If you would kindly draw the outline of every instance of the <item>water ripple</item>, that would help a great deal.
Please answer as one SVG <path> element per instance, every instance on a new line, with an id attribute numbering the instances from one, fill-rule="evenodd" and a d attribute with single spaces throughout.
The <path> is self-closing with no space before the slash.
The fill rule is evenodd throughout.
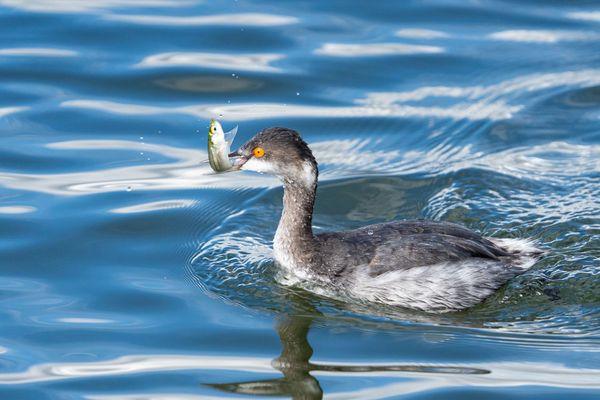
<path id="1" fill-rule="evenodd" d="M 105 15 L 106 19 L 146 25 L 183 26 L 252 26 L 266 27 L 281 26 L 295 24 L 299 22 L 298 18 L 289 16 L 260 13 L 238 13 L 234 14 L 217 14 L 197 16 L 176 16 L 154 15 L 113 14 Z"/>
<path id="2" fill-rule="evenodd" d="M 359 44 L 326 43 L 314 51 L 314 54 L 335 57 L 371 57 L 391 55 L 433 54 L 443 53 L 445 49 L 435 46 L 416 45 L 397 43 L 381 43 Z"/>
<path id="3" fill-rule="evenodd" d="M 394 33 L 398 37 L 416 39 L 433 39 L 446 38 L 451 36 L 447 33 L 442 31 L 426 29 L 418 28 L 406 28 L 398 30 Z"/>
<path id="4" fill-rule="evenodd" d="M 18 205 L 15 205 L 11 206 L 0 206 L 0 214 L 24 214 L 31 213 L 36 211 L 36 207 Z"/>
<path id="5" fill-rule="evenodd" d="M 282 54 L 233 54 L 211 53 L 173 52 L 152 55 L 144 58 L 136 67 L 152 68 L 163 67 L 186 66 L 210 68 L 241 71 L 280 72 L 282 70 L 269 64 L 284 58 Z"/>
<path id="6" fill-rule="evenodd" d="M 72 50 L 52 48 L 0 48 L 0 57 L 4 56 L 27 57 L 73 57 L 78 55 L 78 52 Z"/>
<path id="7" fill-rule="evenodd" d="M 261 187 L 273 185 L 273 178 L 257 176 L 241 181 L 230 175 L 214 174 L 207 164 L 201 164 L 201 160 L 207 160 L 206 151 L 155 144 L 115 140 L 82 140 L 55 143 L 48 145 L 48 148 L 77 150 L 123 150 L 158 154 L 176 160 L 168 163 L 151 163 L 129 166 L 88 171 L 53 174 L 26 174 L 5 172 L 0 175 L 0 185 L 13 189 L 71 196 L 120 191 L 189 189 L 204 187 Z"/>
<path id="8" fill-rule="evenodd" d="M 567 17 L 578 20 L 600 22 L 600 11 L 573 11 L 575 12 L 571 12 L 567 13 Z"/>
<path id="9" fill-rule="evenodd" d="M 562 31 L 540 30 L 507 30 L 490 34 L 488 37 L 495 40 L 538 43 L 554 43 L 566 41 L 591 41 L 600 39 L 600 34 L 594 32 L 576 31 Z"/>
<path id="10" fill-rule="evenodd" d="M 424 152 L 415 150 L 406 152 L 376 150 L 377 143 L 369 140 L 345 139 L 311 143 L 317 159 L 325 168 L 322 175 L 324 179 L 353 176 L 365 171 L 389 175 L 403 173 L 445 174 L 472 168 L 478 168 L 502 173 L 521 179 L 533 179 L 560 182 L 570 181 L 573 175 L 589 175 L 600 172 L 600 147 L 569 144 L 565 142 L 552 142 L 542 145 L 504 150 L 499 152 L 484 154 L 473 150 L 471 146 L 443 146 Z M 245 180 L 239 181 L 239 174 L 214 174 L 206 164 L 199 163 L 206 158 L 206 151 L 155 144 L 115 140 L 83 140 L 49 144 L 47 148 L 58 149 L 143 151 L 147 154 L 156 153 L 175 161 L 164 163 L 152 163 L 91 171 L 50 174 L 3 173 L 0 177 L 0 185 L 14 189 L 30 190 L 61 195 L 72 195 L 131 190 L 162 190 L 178 188 L 217 187 L 229 188 L 240 187 L 269 187 L 276 184 L 276 180 L 271 177 L 245 173 Z"/>
<path id="11" fill-rule="evenodd" d="M 1 118 L 5 116 L 23 111 L 30 109 L 30 107 L 24 106 L 16 106 L 14 107 L 0 107 L 0 118 Z"/>
<path id="12" fill-rule="evenodd" d="M 394 376 L 420 378 L 401 383 L 395 383 L 352 393 L 363 398 L 371 398 L 376 392 L 379 397 L 384 394 L 418 392 L 431 389 L 464 385 L 508 387 L 514 386 L 537 385 L 552 388 L 600 388 L 600 384 L 597 378 L 600 373 L 598 369 L 571 368 L 558 363 L 530 362 L 516 363 L 512 362 L 484 363 L 475 363 L 464 366 L 450 367 L 445 371 L 437 365 L 420 365 L 409 368 L 400 365 L 396 368 L 388 364 L 332 363 L 321 362 L 314 363 L 314 369 L 321 370 L 318 375 L 327 376 L 369 376 L 373 374 L 373 370 L 382 369 L 381 376 Z M 104 361 L 79 363 L 52 363 L 35 365 L 23 372 L 0 373 L 0 383 L 13 385 L 75 379 L 84 379 L 145 373 L 187 370 L 221 370 L 260 373 L 273 373 L 278 372 L 271 365 L 271 359 L 256 357 L 246 357 L 175 355 L 132 355 Z M 473 373 L 461 373 L 462 369 L 489 371 L 489 374 Z M 415 391 L 415 382 L 420 383 Z"/>
<path id="13" fill-rule="evenodd" d="M 0 354 L 0 398 L 91 398 L 188 399 L 298 393 L 336 398 L 376 398 L 412 394 L 416 397 L 597 397 L 600 347 L 600 202 L 600 186 L 598 28 L 598 5 L 561 2 L 373 2 L 343 6 L 341 2 L 158 0 L 0 0 L 0 131 Z M 489 237 L 534 239 L 547 253 L 531 270 L 507 283 L 483 303 L 469 310 L 438 316 L 389 307 L 340 301 L 278 283 L 271 242 L 281 211 L 282 190 L 276 178 L 245 173 L 214 174 L 206 162 L 206 120 L 215 116 L 240 126 L 240 143 L 265 127 L 275 125 L 296 128 L 310 144 L 321 166 L 314 221 L 315 231 L 340 230 L 403 218 L 427 218 L 460 223 Z M 274 322 L 291 316 L 316 322 L 295 332 L 292 326 L 271 330 Z M 272 360 L 282 343 L 282 357 Z"/>
<path id="14" fill-rule="evenodd" d="M 462 120 L 498 120 L 509 119 L 523 109 L 523 105 L 507 103 L 523 97 L 530 97 L 535 93 L 563 87 L 586 87 L 600 84 L 600 70 L 588 70 L 543 74 L 533 74 L 508 80 L 488 86 L 441 87 L 422 87 L 411 91 L 389 92 L 370 92 L 366 97 L 355 99 L 353 106 L 321 106 L 297 104 L 266 103 L 204 104 L 174 107 L 155 106 L 116 102 L 106 100 L 78 99 L 63 101 L 60 107 L 87 109 L 125 115 L 156 115 L 168 113 L 185 114 L 206 119 L 225 114 L 228 119 L 240 121 L 273 118 L 289 118 L 293 117 L 316 118 L 362 118 L 369 117 L 434 118 Z M 457 99 L 454 104 L 443 107 L 409 104 L 442 97 Z"/>
<path id="15" fill-rule="evenodd" d="M 172 209 L 175 208 L 181 208 L 190 207 L 199 203 L 195 200 L 187 199 L 179 199 L 175 200 L 168 200 L 144 203 L 131 206 L 116 208 L 110 211 L 119 214 L 125 214 L 147 212 Z"/>
<path id="16" fill-rule="evenodd" d="M 163 7 L 181 7 L 195 3 L 197 1 L 185 0 L 97 0 L 92 2 L 85 0 L 0 0 L 0 5 L 14 8 L 26 11 L 50 13 L 71 13 L 100 12 L 114 8 Z"/>

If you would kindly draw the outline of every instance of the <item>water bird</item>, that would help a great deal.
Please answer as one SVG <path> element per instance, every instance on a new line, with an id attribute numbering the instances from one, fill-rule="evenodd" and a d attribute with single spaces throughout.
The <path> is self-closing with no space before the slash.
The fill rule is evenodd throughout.
<path id="1" fill-rule="evenodd" d="M 528 270 L 541 255 L 541 251 L 528 240 L 486 238 L 456 223 L 421 220 L 406 220 L 375 224 L 352 230 L 313 234 L 312 221 L 318 181 L 318 164 L 310 148 L 296 131 L 281 127 L 272 127 L 262 131 L 229 155 L 233 160 L 233 169 L 260 172 L 277 176 L 283 182 L 283 209 L 273 242 L 275 261 L 288 275 L 303 282 L 308 282 L 320 291 L 332 292 L 360 301 L 381 303 L 429 312 L 446 312 L 462 310 L 480 303 L 510 279 Z"/>

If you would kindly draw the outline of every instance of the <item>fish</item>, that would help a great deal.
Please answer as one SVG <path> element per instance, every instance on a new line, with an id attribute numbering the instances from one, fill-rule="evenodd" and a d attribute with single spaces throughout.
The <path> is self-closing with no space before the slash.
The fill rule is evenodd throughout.
<path id="1" fill-rule="evenodd" d="M 228 157 L 232 143 L 237 133 L 238 126 L 225 133 L 219 121 L 211 119 L 208 132 L 208 149 L 209 163 L 212 169 L 216 172 L 224 172 L 232 169 L 233 165 Z"/>

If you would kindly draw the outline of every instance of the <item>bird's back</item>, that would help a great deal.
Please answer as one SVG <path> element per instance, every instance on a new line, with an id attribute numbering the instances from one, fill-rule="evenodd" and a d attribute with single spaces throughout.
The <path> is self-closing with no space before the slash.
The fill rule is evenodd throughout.
<path id="1" fill-rule="evenodd" d="M 491 241 L 464 227 L 453 223 L 421 220 L 407 220 L 371 225 L 348 231 L 322 233 L 316 236 L 322 263 L 329 265 L 327 269 L 341 275 L 349 268 L 359 265 L 368 265 L 372 267 L 370 274 L 375 275 L 392 270 L 405 269 L 476 257 L 497 260 L 511 257 L 510 253 L 495 244 Z"/>
<path id="2" fill-rule="evenodd" d="M 432 311 L 445 311 L 465 308 L 476 304 L 492 293 L 509 279 L 523 272 L 532 265 L 539 254 L 533 246 L 526 251 L 518 252 L 505 247 L 500 240 L 488 239 L 457 224 L 419 220 L 411 220 L 372 225 L 349 231 L 323 233 L 316 236 L 318 255 L 315 259 L 318 265 L 313 266 L 339 287 L 353 296 L 367 300 Z"/>

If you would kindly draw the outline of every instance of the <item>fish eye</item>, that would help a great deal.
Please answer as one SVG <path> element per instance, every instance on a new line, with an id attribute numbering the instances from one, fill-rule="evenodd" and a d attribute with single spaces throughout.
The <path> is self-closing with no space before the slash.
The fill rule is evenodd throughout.
<path id="1" fill-rule="evenodd" d="M 263 157 L 265 153 L 264 149 L 261 147 L 257 147 L 253 149 L 252 153 L 254 157 L 259 158 Z"/>

